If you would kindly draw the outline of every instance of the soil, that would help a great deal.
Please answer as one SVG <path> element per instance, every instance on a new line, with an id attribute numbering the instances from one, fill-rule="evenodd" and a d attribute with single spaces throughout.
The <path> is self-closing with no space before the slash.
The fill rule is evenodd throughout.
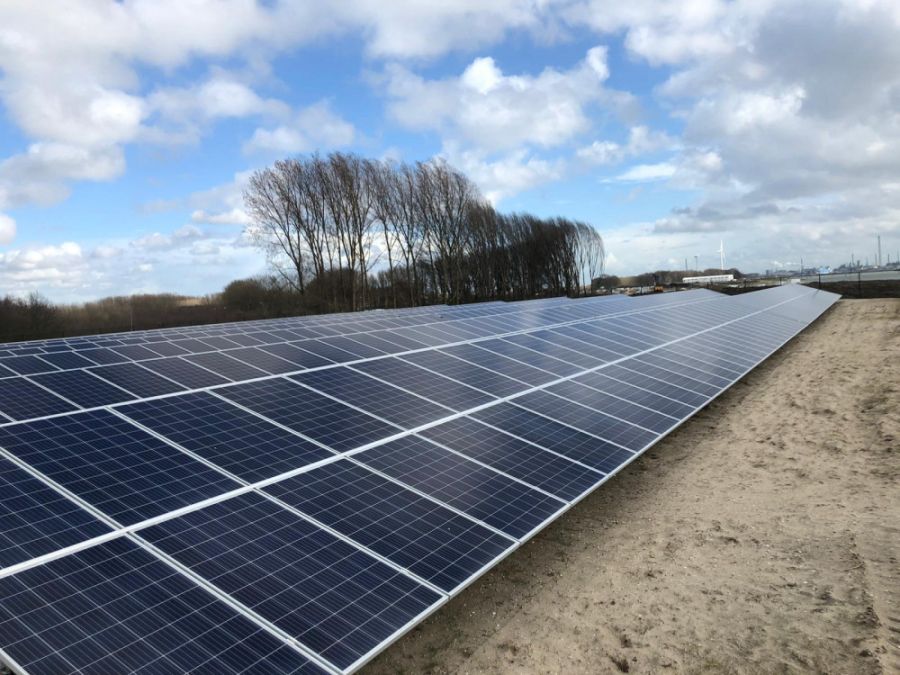
<path id="1" fill-rule="evenodd" d="M 385 652 L 364 670 L 368 673 L 900 673 L 900 299 L 843 300 L 760 367 Z"/>

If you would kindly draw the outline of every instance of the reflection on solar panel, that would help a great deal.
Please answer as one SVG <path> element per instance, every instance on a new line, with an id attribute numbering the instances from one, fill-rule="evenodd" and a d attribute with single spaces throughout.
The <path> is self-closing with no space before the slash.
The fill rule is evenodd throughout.
<path id="1" fill-rule="evenodd" d="M 731 298 L 702 290 L 637 298 L 618 297 L 434 307 L 181 328 L 0 345 L 0 660 L 29 673 L 122 672 L 349 672 L 357 668 L 724 390 L 825 311 L 839 296 L 801 287 L 789 286 Z"/>

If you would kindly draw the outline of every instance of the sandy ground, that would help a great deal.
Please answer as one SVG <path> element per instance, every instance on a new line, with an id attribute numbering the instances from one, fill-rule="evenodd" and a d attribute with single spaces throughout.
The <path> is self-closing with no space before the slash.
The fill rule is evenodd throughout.
<path id="1" fill-rule="evenodd" d="M 772 672 L 900 673 L 900 299 L 844 301 L 733 388 L 367 666 L 366 673 L 672 673 Z"/>

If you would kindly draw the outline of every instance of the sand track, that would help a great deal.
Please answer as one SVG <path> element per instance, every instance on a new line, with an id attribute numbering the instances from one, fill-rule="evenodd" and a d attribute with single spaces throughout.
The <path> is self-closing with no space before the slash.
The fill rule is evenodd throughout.
<path id="1" fill-rule="evenodd" d="M 786 672 L 881 673 L 900 671 L 900 300 L 844 300 L 754 372 L 399 642 L 368 667 L 368 673 L 527 673 Z"/>

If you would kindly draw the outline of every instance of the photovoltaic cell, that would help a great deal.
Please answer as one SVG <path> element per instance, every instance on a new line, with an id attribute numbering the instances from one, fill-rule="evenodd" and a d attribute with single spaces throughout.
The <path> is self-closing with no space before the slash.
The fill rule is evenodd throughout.
<path id="1" fill-rule="evenodd" d="M 397 434 L 399 429 L 359 411 L 285 379 L 278 378 L 220 388 L 216 393 L 301 433 L 339 452 L 345 451 Z"/>
<path id="2" fill-rule="evenodd" d="M 120 523 L 128 525 L 177 509 L 238 487 L 235 482 L 108 411 L 96 410 L 0 428 L 0 446 Z"/>
<path id="3" fill-rule="evenodd" d="M 674 418 L 678 420 L 690 415 L 695 409 L 691 406 L 630 384 L 606 376 L 602 370 L 574 378 L 571 382 L 581 384 L 605 392 L 651 409 Z"/>
<path id="4" fill-rule="evenodd" d="M 424 439 L 415 437 L 404 437 L 364 451 L 353 458 L 444 502 L 516 538 L 522 537 L 561 508 L 563 502 L 437 446 Z"/>
<path id="5" fill-rule="evenodd" d="M 554 374 L 531 366 L 525 363 L 508 358 L 491 351 L 481 348 L 474 344 L 468 344 L 444 348 L 439 351 L 483 367 L 490 370 L 520 381 L 531 386 L 538 386 L 559 379 Z"/>
<path id="6" fill-rule="evenodd" d="M 47 388 L 84 408 L 98 407 L 134 399 L 133 395 L 103 380 L 84 370 L 72 370 L 29 376 L 33 381 Z"/>
<path id="7" fill-rule="evenodd" d="M 126 539 L 118 538 L 0 580 L 0 647 L 28 672 L 34 675 L 137 673 L 194 673 L 198 675 L 290 673 L 304 675 L 324 672 L 299 653 L 148 552 Z"/>
<path id="8" fill-rule="evenodd" d="M 188 350 L 171 342 L 153 342 L 147 344 L 146 347 L 162 356 L 178 356 L 190 353 Z"/>
<path id="9" fill-rule="evenodd" d="M 267 372 L 236 359 L 232 358 L 225 353 L 205 353 L 183 357 L 189 361 L 221 375 L 233 381 L 240 381 L 254 379 L 267 376 Z"/>
<path id="10" fill-rule="evenodd" d="M 574 381 L 570 380 L 550 386 L 544 391 L 562 397 L 616 418 L 642 427 L 653 432 L 662 434 L 676 424 L 677 420 L 648 408 L 640 406 L 609 394 L 585 386 Z"/>
<path id="11" fill-rule="evenodd" d="M 0 386 L 0 411 L 14 420 L 21 420 L 58 414 L 77 410 L 76 406 L 31 382 L 21 377 L 5 378 Z"/>
<path id="12" fill-rule="evenodd" d="M 402 387 L 418 395 L 457 411 L 463 411 L 483 404 L 496 399 L 495 397 L 456 381 L 421 368 L 401 359 L 393 357 L 363 362 L 352 367 L 397 386 Z"/>
<path id="13" fill-rule="evenodd" d="M 48 362 L 61 369 L 70 369 L 86 367 L 96 365 L 94 362 L 76 353 L 68 351 L 53 353 L 46 353 L 41 355 L 41 359 Z"/>
<path id="14" fill-rule="evenodd" d="M 445 507 L 347 460 L 339 460 L 268 486 L 265 491 L 447 591 L 451 591 L 511 546 L 511 541 L 489 529 Z"/>
<path id="15" fill-rule="evenodd" d="M 633 457 L 633 453 L 621 447 L 581 432 L 565 425 L 509 403 L 505 403 L 473 413 L 473 417 L 505 431 L 604 472 L 609 473 L 623 463 Z"/>
<path id="16" fill-rule="evenodd" d="M 519 361 L 524 364 L 528 364 L 558 376 L 550 379 L 571 375 L 583 369 L 569 362 L 558 359 L 550 355 L 552 344 L 540 351 L 536 348 L 528 348 L 515 344 L 504 339 L 494 339 L 478 342 L 478 347 Z"/>
<path id="17" fill-rule="evenodd" d="M 649 374 L 641 373 L 621 365 L 604 367 L 602 374 L 620 381 L 649 390 L 685 404 L 694 408 L 703 406 L 708 401 L 708 397 L 689 389 L 677 385 L 670 381 L 660 379 Z M 663 373 L 664 377 L 671 377 L 672 379 L 684 381 L 684 378 L 680 378 L 670 373 Z"/>
<path id="18" fill-rule="evenodd" d="M 305 368 L 314 368 L 329 365 L 333 363 L 333 361 L 312 353 L 290 344 L 261 345 L 260 350 L 270 353 L 295 365 L 294 370 L 299 370 Z"/>
<path id="19" fill-rule="evenodd" d="M 156 373 L 176 382 L 189 389 L 195 389 L 229 383 L 227 379 L 181 358 L 173 357 L 145 361 L 141 363 L 142 366 Z"/>
<path id="20" fill-rule="evenodd" d="M 405 428 L 412 428 L 451 415 L 452 411 L 346 367 L 340 367 L 327 370 L 313 371 L 291 376 L 292 379 L 332 396 Z"/>
<path id="21" fill-rule="evenodd" d="M 169 394 L 185 390 L 182 386 L 154 373 L 135 363 L 125 363 L 92 368 L 89 372 L 135 394 L 140 398 Z"/>
<path id="22" fill-rule="evenodd" d="M 115 346 L 111 347 L 112 350 L 134 361 L 138 361 L 146 359 L 157 358 L 161 355 L 141 345 L 134 344 L 130 345 Z"/>
<path id="23" fill-rule="evenodd" d="M 421 435 L 433 441 L 550 493 L 566 501 L 574 500 L 593 485 L 602 477 L 601 473 L 485 425 L 471 418 L 464 417 L 455 419 L 423 431 Z"/>
<path id="24" fill-rule="evenodd" d="M 56 371 L 60 370 L 56 366 L 36 356 L 29 355 L 17 356 L 0 358 L 0 364 L 12 371 L 18 374 L 25 375 Z"/>
<path id="25" fill-rule="evenodd" d="M 257 494 L 248 493 L 142 530 L 140 535 L 177 560 L 342 669 L 347 668 L 441 599 L 440 595 L 366 553 Z"/>
<path id="26" fill-rule="evenodd" d="M 525 390 L 529 388 L 527 384 L 435 350 L 402 355 L 401 359 L 481 390 L 497 397 L 505 397 Z"/>
<path id="27" fill-rule="evenodd" d="M 533 391 L 518 397 L 513 401 L 515 405 L 537 412 L 586 432 L 593 434 L 605 440 L 615 443 L 633 451 L 640 450 L 655 439 L 657 434 L 583 406 L 552 395 L 544 391 Z"/>
<path id="28" fill-rule="evenodd" d="M 299 369 L 296 364 L 281 358 L 274 354 L 255 347 L 248 347 L 240 349 L 230 350 L 227 353 L 229 357 L 242 361 L 271 374 L 280 374 L 297 371 Z"/>
<path id="29" fill-rule="evenodd" d="M 197 392 L 178 396 L 144 401 L 118 408 L 120 412 L 246 481 L 257 482 L 332 456 L 331 452 L 206 392 Z"/>
<path id="30" fill-rule="evenodd" d="M 96 348 L 92 349 L 86 349 L 78 353 L 97 364 L 105 365 L 128 362 L 130 360 L 125 356 L 117 353 L 107 348 Z"/>
<path id="31" fill-rule="evenodd" d="M 7 567 L 87 540 L 109 532 L 110 528 L 71 500 L 60 494 L 7 459 L 0 457 L 0 567 Z"/>

